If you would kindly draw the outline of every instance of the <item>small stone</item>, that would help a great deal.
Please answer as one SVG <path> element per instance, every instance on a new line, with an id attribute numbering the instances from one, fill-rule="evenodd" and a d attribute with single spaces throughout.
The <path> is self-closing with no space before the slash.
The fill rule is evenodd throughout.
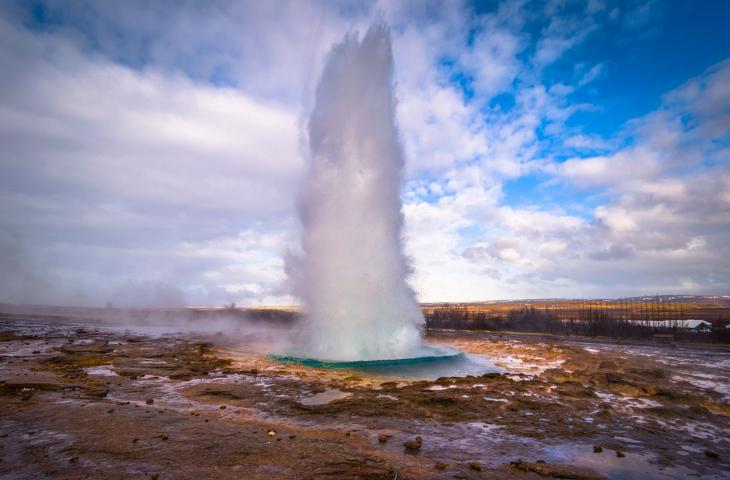
<path id="1" fill-rule="evenodd" d="M 603 448 L 600 446 L 593 445 L 593 452 L 596 453 L 601 453 L 603 452 Z"/>
<path id="2" fill-rule="evenodd" d="M 159 438 L 164 441 L 168 440 L 169 437 L 165 434 L 161 434 L 163 433 L 156 435 L 156 438 Z"/>
<path id="3" fill-rule="evenodd" d="M 344 435 L 349 436 L 351 435 L 351 432 L 345 432 L 347 433 Z"/>
<path id="4" fill-rule="evenodd" d="M 478 471 L 482 471 L 482 467 L 481 466 L 478 462 L 474 461 L 468 461 L 467 463 L 472 470 Z"/>
<path id="5" fill-rule="evenodd" d="M 112 414 L 114 411 L 114 409 L 110 409 L 106 412 L 109 414 Z"/>
<path id="6" fill-rule="evenodd" d="M 289 439 L 295 439 L 296 437 L 296 435 L 292 434 L 293 435 L 289 435 Z"/>
<path id="7" fill-rule="evenodd" d="M 267 435 L 272 437 L 276 436 L 276 432 L 273 430 L 269 430 L 268 432 L 267 430 Z"/>
<path id="8" fill-rule="evenodd" d="M 719 458 L 719 454 L 717 452 L 710 450 L 705 450 L 704 453 L 708 458 L 716 459 Z"/>
<path id="9" fill-rule="evenodd" d="M 159 474 L 155 473 L 150 475 L 150 480 L 159 480 Z"/>
<path id="10" fill-rule="evenodd" d="M 390 435 L 382 433 L 378 436 L 378 439 L 379 443 L 385 443 L 390 439 L 391 435 Z"/>
<path id="11" fill-rule="evenodd" d="M 435 469 L 441 471 L 445 470 L 447 468 L 447 464 L 442 462 L 437 462 L 434 466 Z"/>
<path id="12" fill-rule="evenodd" d="M 145 403 L 149 405 L 149 404 L 153 404 L 154 403 L 154 399 L 150 398 L 148 399 L 147 399 Z"/>
<path id="13" fill-rule="evenodd" d="M 422 437 L 418 436 L 413 440 L 405 441 L 404 446 L 409 450 L 418 450 L 421 448 L 422 444 Z"/>
<path id="14" fill-rule="evenodd" d="M 79 459 L 79 457 L 78 456 L 74 456 L 69 459 L 69 463 L 77 463 Z"/>
<path id="15" fill-rule="evenodd" d="M 221 405 L 219 408 L 222 410 L 226 409 L 226 405 Z"/>
<path id="16" fill-rule="evenodd" d="M 623 458 L 625 457 L 625 453 L 619 450 L 616 450 L 616 456 L 619 458 Z"/>
<path id="17" fill-rule="evenodd" d="M 134 438 L 132 441 L 132 443 L 136 443 L 140 440 L 138 438 Z"/>

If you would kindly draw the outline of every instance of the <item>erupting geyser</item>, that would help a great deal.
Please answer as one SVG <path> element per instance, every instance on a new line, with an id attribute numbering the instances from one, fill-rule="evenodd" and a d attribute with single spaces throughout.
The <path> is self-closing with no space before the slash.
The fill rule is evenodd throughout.
<path id="1" fill-rule="evenodd" d="M 395 106 L 393 90 L 393 61 L 389 30 L 383 23 L 375 23 L 362 39 L 351 33 L 330 50 L 316 93 L 316 102 L 308 124 L 310 154 L 308 174 L 299 204 L 302 227 L 302 255 L 289 260 L 287 268 L 295 293 L 301 298 L 308 313 L 301 339 L 293 353 L 298 356 L 343 362 L 411 358 L 437 354 L 434 349 L 423 346 L 420 328 L 424 321 L 413 291 L 406 282 L 411 269 L 402 249 L 402 219 L 400 189 L 403 173 L 404 159 L 395 119 Z"/>

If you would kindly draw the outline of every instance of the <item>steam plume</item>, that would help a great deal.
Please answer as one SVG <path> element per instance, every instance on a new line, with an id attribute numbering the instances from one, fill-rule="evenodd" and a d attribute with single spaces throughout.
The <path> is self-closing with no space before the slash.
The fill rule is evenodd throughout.
<path id="1" fill-rule="evenodd" d="M 301 297 L 308 312 L 299 353 L 311 357 L 335 360 L 365 360 L 412 357 L 418 355 L 422 345 L 419 327 L 424 321 L 414 294 L 406 281 L 411 269 L 402 251 L 402 218 L 400 192 L 404 160 L 395 118 L 393 87 L 393 61 L 389 30 L 383 23 L 375 23 L 361 40 L 354 34 L 349 34 L 331 49 L 316 92 L 315 105 L 308 124 L 310 164 L 300 204 L 303 255 L 288 264 L 289 275 L 297 295 Z"/>

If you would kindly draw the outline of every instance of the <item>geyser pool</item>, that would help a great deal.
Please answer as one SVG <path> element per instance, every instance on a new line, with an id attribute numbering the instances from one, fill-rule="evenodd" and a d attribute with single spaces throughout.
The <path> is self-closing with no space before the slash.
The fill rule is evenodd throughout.
<path id="1" fill-rule="evenodd" d="M 286 355 L 270 355 L 269 358 L 281 362 L 299 364 L 314 368 L 337 369 L 359 371 L 366 374 L 413 380 L 434 380 L 440 377 L 456 377 L 470 375 L 480 375 L 491 372 L 501 372 L 501 370 L 485 357 L 476 355 L 469 355 L 452 348 L 440 346 L 424 346 L 420 356 L 415 357 L 392 359 L 343 361 L 327 360 Z"/>
<path id="2" fill-rule="evenodd" d="M 402 250 L 403 219 L 400 194 L 404 163 L 401 141 L 395 121 L 395 103 L 393 89 L 393 60 L 389 29 L 377 21 L 360 40 L 356 34 L 349 34 L 329 52 L 315 95 L 315 104 L 308 123 L 309 157 L 307 174 L 299 204 L 299 215 L 302 226 L 301 253 L 287 258 L 287 273 L 294 294 L 301 298 L 307 313 L 299 338 L 287 354 L 292 357 L 343 362 L 398 360 L 432 356 L 431 350 L 423 345 L 420 330 L 424 320 L 414 293 L 406 281 L 412 269 Z"/>
<path id="3" fill-rule="evenodd" d="M 343 361 L 322 359 L 306 358 L 287 355 L 272 355 L 271 358 L 281 361 L 299 363 L 308 366 L 318 368 L 344 368 L 367 369 L 419 363 L 431 363 L 458 360 L 464 357 L 463 353 L 457 350 L 445 347 L 425 347 L 425 345 L 418 356 L 413 357 L 367 360 L 355 360 Z"/>

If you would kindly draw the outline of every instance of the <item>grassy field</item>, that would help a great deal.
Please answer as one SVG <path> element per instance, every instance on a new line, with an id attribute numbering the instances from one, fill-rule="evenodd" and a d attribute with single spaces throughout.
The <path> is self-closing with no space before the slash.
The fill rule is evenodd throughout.
<path id="1" fill-rule="evenodd" d="M 437 303 L 425 304 L 421 307 L 426 315 L 430 314 L 439 309 L 457 307 L 473 314 L 481 313 L 491 316 L 507 316 L 515 310 L 532 309 L 549 314 L 563 320 L 579 319 L 592 314 L 605 314 L 611 317 L 626 320 L 671 320 L 700 319 L 710 321 L 730 322 L 730 296 L 715 296 L 711 297 L 695 296 L 653 296 L 651 297 L 635 297 L 623 299 L 591 299 L 587 300 L 571 299 L 526 300 L 465 303 Z"/>

